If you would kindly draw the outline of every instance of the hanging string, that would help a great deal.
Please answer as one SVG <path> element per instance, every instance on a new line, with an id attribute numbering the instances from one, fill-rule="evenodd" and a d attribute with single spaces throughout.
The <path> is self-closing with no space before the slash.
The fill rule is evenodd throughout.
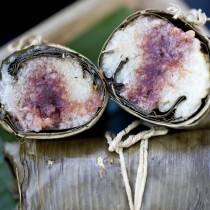
<path id="1" fill-rule="evenodd" d="M 122 174 L 129 205 L 130 210 L 140 210 L 141 208 L 144 191 L 146 183 L 147 173 L 147 168 L 148 162 L 147 164 L 148 150 L 148 139 L 154 136 L 165 135 L 168 133 L 168 129 L 163 127 L 156 127 L 158 126 L 151 127 L 151 129 L 146 131 L 142 131 L 139 133 L 135 135 L 130 135 L 127 139 L 123 140 L 122 140 L 124 136 L 130 132 L 132 130 L 140 125 L 142 123 L 139 121 L 135 121 L 132 123 L 126 128 L 115 136 L 115 135 L 109 132 L 106 132 L 105 136 L 108 142 L 109 146 L 109 148 L 108 148 L 110 152 L 117 152 L 119 155 L 121 167 L 121 170 Z M 136 143 L 141 140 L 140 146 L 139 161 L 139 166 L 138 166 L 136 179 L 134 195 L 134 200 L 133 198 L 132 191 L 130 185 L 126 168 L 125 157 L 124 159 L 123 149 L 131 146 Z"/>

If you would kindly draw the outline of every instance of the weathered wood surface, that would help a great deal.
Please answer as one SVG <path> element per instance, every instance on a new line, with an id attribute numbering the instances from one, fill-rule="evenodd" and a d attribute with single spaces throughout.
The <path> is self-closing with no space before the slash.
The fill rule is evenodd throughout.
<path id="1" fill-rule="evenodd" d="M 128 204 L 121 173 L 119 159 L 117 154 L 108 152 L 108 146 L 104 137 L 88 138 L 73 138 L 54 141 L 27 141 L 22 144 L 14 143 L 16 144 L 7 143 L 5 147 L 5 154 L 18 172 L 17 175 L 19 186 L 21 193 L 21 209 L 41 209 L 56 210 L 60 209 L 65 210 L 70 209 L 85 210 L 89 209 L 104 210 L 128 210 Z M 148 173 L 147 181 L 143 201 L 142 210 L 187 210 L 210 209 L 210 130 L 200 130 L 198 131 L 177 131 L 166 136 L 162 137 L 155 137 L 149 140 Z M 134 188 L 135 180 L 138 163 L 139 147 L 138 143 L 125 151 L 125 155 L 128 173 L 131 183 L 132 191 Z M 19 156 L 20 163 L 16 160 Z"/>

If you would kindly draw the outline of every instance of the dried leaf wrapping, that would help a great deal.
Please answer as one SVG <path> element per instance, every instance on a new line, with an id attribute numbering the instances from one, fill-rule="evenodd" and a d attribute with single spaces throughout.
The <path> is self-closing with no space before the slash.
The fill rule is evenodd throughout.
<path id="1" fill-rule="evenodd" d="M 187 128 L 195 125 L 208 114 L 210 102 L 208 82 L 205 82 L 204 94 L 196 101 L 195 108 L 189 115 L 185 114 L 189 111 L 192 104 L 188 104 L 181 114 L 177 114 L 178 110 L 183 104 L 187 103 L 189 95 L 184 93 L 177 96 L 175 95 L 179 90 L 176 85 L 186 73 L 185 69 L 188 63 L 182 65 L 181 60 L 184 53 L 186 53 L 183 63 L 188 59 L 190 63 L 194 59 L 187 55 L 190 45 L 186 48 L 185 44 L 190 40 L 190 36 L 194 34 L 196 41 L 200 40 L 200 52 L 205 58 L 203 62 L 205 67 L 206 76 L 202 77 L 203 72 L 198 73 L 199 77 L 195 76 L 197 80 L 187 84 L 183 87 L 184 82 L 179 83 L 179 89 L 191 89 L 191 95 L 199 89 L 192 89 L 201 82 L 209 79 L 209 48 L 210 44 L 208 37 L 197 28 L 191 24 L 180 18 L 173 19 L 173 14 L 168 12 L 156 10 L 146 10 L 144 11 L 139 11 L 131 15 L 126 19 L 114 30 L 105 43 L 101 51 L 99 58 L 99 65 L 103 72 L 107 87 L 113 100 L 119 104 L 123 109 L 145 121 L 156 124 L 174 128 Z M 180 74 L 175 81 L 176 71 L 180 70 Z M 201 67 L 198 60 L 197 70 Z M 171 99 L 167 96 L 171 93 Z M 139 30 L 143 30 L 140 34 Z M 135 59 L 137 64 L 134 63 Z"/>
<path id="2" fill-rule="evenodd" d="M 18 180 L 21 198 L 20 209 L 50 209 L 52 210 L 61 209 L 65 210 L 70 209 L 98 209 L 102 210 L 111 209 L 128 210 L 128 205 L 121 173 L 118 155 L 107 152 L 107 145 L 104 138 L 72 138 L 67 140 L 43 141 L 27 141 L 22 145 L 15 144 L 18 153 L 11 155 L 13 150 L 12 146 L 9 142 L 5 147 L 5 155 L 9 157 L 14 169 L 18 168 Z M 210 133 L 207 129 L 199 131 L 186 131 L 162 137 L 155 137 L 149 141 L 148 172 L 147 180 L 142 209 L 163 209 L 167 210 L 192 208 L 197 209 L 201 206 L 205 209 L 209 209 L 210 205 L 209 200 L 210 200 L 209 193 L 210 189 L 209 180 L 210 179 L 208 163 L 210 160 L 210 145 L 208 140 Z M 126 164 L 132 189 L 134 188 L 137 165 L 138 165 L 139 145 L 137 144 L 125 151 Z M 17 164 L 18 157 L 20 158 Z"/>

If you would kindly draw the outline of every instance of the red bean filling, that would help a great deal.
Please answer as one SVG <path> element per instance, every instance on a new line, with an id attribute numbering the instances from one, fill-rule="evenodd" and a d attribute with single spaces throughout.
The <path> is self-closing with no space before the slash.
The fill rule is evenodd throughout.
<path id="1" fill-rule="evenodd" d="M 136 104 L 142 109 L 149 112 L 157 107 L 160 100 L 160 96 L 159 92 L 161 91 L 165 84 L 170 85 L 166 77 L 166 73 L 174 74 L 174 68 L 180 75 L 184 74 L 184 70 L 182 64 L 184 58 L 186 54 L 190 49 L 194 38 L 187 34 L 170 23 L 162 20 L 161 24 L 154 26 L 150 34 L 144 34 L 143 38 L 144 42 L 139 46 L 143 51 L 143 61 L 139 67 L 140 68 L 135 69 L 136 79 L 132 85 L 128 89 L 124 89 L 122 95 Z"/>
<path id="2" fill-rule="evenodd" d="M 29 130 L 31 130 L 31 126 L 43 129 L 54 129 L 59 128 L 61 122 L 62 123 L 71 122 L 72 118 L 76 116 L 81 117 L 95 113 L 102 104 L 103 100 L 100 90 L 96 87 L 93 87 L 93 91 L 91 97 L 86 100 L 82 102 L 78 102 L 71 98 L 70 94 L 68 93 L 75 90 L 66 90 L 67 82 L 63 75 L 55 67 L 52 63 L 43 61 L 41 64 L 36 64 L 30 74 L 27 76 L 23 94 L 19 104 L 20 104 L 19 116 L 14 116 L 16 123 L 18 128 L 21 129 L 21 122 L 26 121 Z M 50 72 L 46 70 L 50 68 Z"/>

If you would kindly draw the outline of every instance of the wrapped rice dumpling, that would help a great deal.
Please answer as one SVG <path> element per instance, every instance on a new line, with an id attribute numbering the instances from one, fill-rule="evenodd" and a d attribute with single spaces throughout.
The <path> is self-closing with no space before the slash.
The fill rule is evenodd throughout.
<path id="1" fill-rule="evenodd" d="M 99 76 L 96 67 L 87 59 L 81 55 L 67 48 L 57 45 L 52 45 L 46 44 L 44 45 L 37 45 L 15 52 L 3 61 L 1 67 L 0 91 L 1 117 L 1 123 L 3 127 L 21 137 L 34 138 L 57 138 L 69 136 L 80 132 L 87 129 L 96 123 L 105 108 L 107 100 L 106 90 L 103 82 Z"/>
<path id="2" fill-rule="evenodd" d="M 112 98 L 126 110 L 138 117 L 149 122 L 170 127 L 178 128 L 190 126 L 194 124 L 206 113 L 209 108 L 210 68 L 209 57 L 209 42 L 208 38 L 192 25 L 179 18 L 174 19 L 172 14 L 156 10 L 146 10 L 137 12 L 126 19 L 111 35 L 103 47 L 100 55 L 99 62 L 100 67 L 103 71 L 107 86 L 111 94 Z"/>

